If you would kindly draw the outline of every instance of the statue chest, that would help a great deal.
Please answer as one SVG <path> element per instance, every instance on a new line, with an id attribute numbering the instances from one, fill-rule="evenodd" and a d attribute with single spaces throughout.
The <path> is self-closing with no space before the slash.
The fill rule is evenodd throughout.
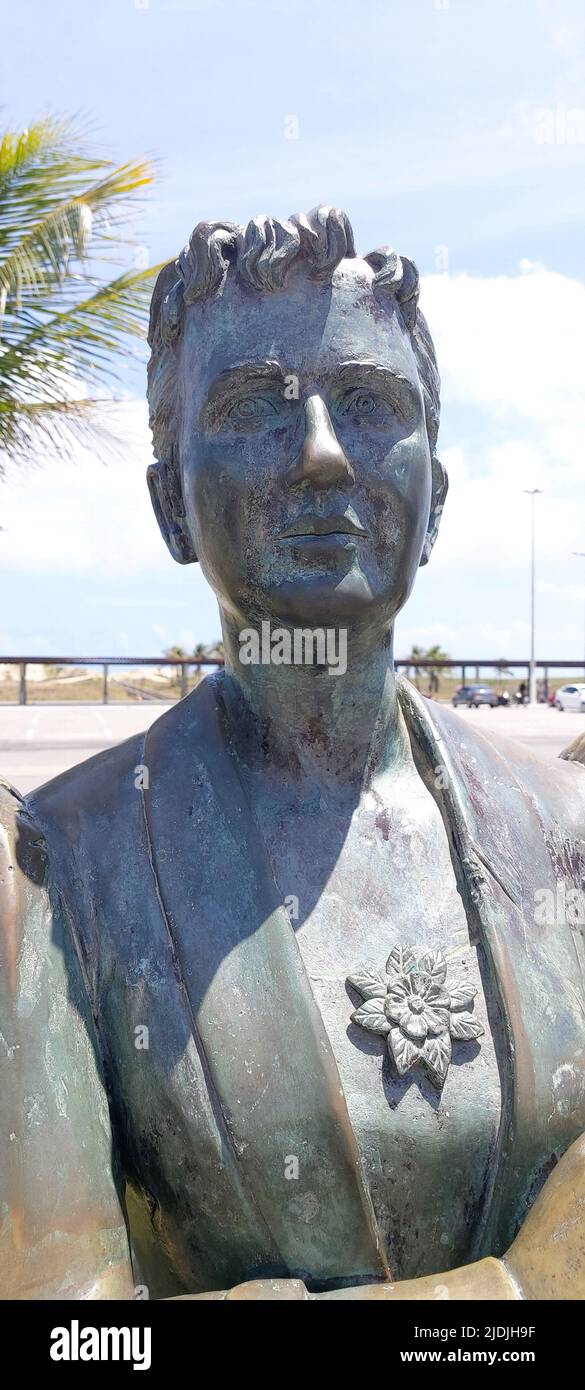
<path id="1" fill-rule="evenodd" d="M 311 819 L 288 820 L 282 834 L 267 831 L 267 847 L 276 879 L 289 907 L 301 955 L 333 1052 L 375 1213 L 396 1277 L 411 1277 L 451 1267 L 469 1260 L 500 1126 L 501 1088 L 493 1034 L 498 1019 L 479 949 L 472 944 L 441 818 L 431 798 L 419 783 L 420 791 L 403 806 L 384 806 L 376 796 L 367 795 L 338 845 L 332 828 L 325 843 Z M 423 1059 L 421 1033 L 446 1014 L 424 998 L 427 976 L 420 971 L 422 1000 L 410 984 L 408 974 L 396 979 L 398 1005 L 406 999 L 406 1011 L 394 1010 L 391 1038 L 352 1022 L 352 1014 L 365 1002 L 347 980 L 384 976 L 387 958 L 395 946 L 412 952 L 416 962 L 430 953 L 444 958 L 437 998 L 452 990 L 471 1006 L 450 1016 L 457 1033 L 482 1031 L 480 1036 L 448 1038 L 449 1062 L 442 1086 L 437 1085 Z M 408 1046 L 413 1031 L 418 1058 L 401 1077 L 393 1054 Z"/>

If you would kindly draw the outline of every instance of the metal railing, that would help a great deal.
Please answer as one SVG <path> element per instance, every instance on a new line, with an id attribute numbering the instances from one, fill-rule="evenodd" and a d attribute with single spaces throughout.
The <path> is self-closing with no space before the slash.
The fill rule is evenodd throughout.
<path id="1" fill-rule="evenodd" d="M 223 659 L 218 657 L 161 657 L 114 657 L 94 656 L 64 657 L 60 656 L 46 657 L 24 655 L 16 657 L 8 657 L 0 656 L 0 666 L 10 665 L 19 667 L 19 704 L 28 704 L 27 675 L 27 667 L 32 665 L 58 668 L 67 666 L 79 668 L 96 667 L 102 670 L 102 704 L 109 704 L 108 676 L 111 667 L 125 667 L 135 668 L 149 666 L 159 669 L 166 667 L 180 670 L 180 699 L 188 693 L 189 668 L 207 666 L 223 666 Z M 136 699 L 157 698 L 148 692 L 140 692 L 135 688 Z"/>
<path id="2" fill-rule="evenodd" d="M 459 659 L 426 659 L 422 657 L 418 662 L 407 658 L 394 661 L 397 667 L 413 670 L 417 673 L 438 669 L 461 672 L 461 685 L 468 684 L 468 673 L 471 669 L 474 673 L 473 680 L 479 683 L 479 673 L 482 668 L 497 672 L 500 678 L 509 677 L 517 671 L 525 672 L 528 680 L 531 663 L 529 659 L 473 659 L 469 658 Z M 585 680 L 585 664 L 583 660 L 558 660 L 548 659 L 535 662 L 536 671 L 541 672 L 544 683 L 548 685 L 549 671 L 560 671 L 579 670 L 583 672 Z"/>
<path id="3" fill-rule="evenodd" d="M 165 657 L 75 656 L 54 656 L 48 657 L 32 655 L 0 656 L 0 667 L 8 665 L 19 667 L 19 704 L 28 704 L 27 666 L 98 668 L 102 670 L 102 704 L 109 703 L 108 679 L 110 667 L 125 667 L 132 668 L 147 667 L 180 669 L 180 699 L 188 693 L 189 669 L 209 666 L 220 667 L 224 665 L 223 658 L 210 656 L 198 657 Z M 478 683 L 480 669 L 499 673 L 500 679 L 517 671 L 526 672 L 527 680 L 530 667 L 530 660 L 476 659 L 421 659 L 417 661 L 402 657 L 395 662 L 396 667 L 414 673 L 416 677 L 434 670 L 460 672 L 462 686 L 468 683 L 468 672 L 474 672 L 473 679 Z M 548 687 L 549 671 L 581 671 L 585 672 L 583 660 L 545 660 L 536 663 L 537 671 L 541 672 L 545 687 Z M 157 699 L 154 694 L 133 687 L 137 699 Z"/>

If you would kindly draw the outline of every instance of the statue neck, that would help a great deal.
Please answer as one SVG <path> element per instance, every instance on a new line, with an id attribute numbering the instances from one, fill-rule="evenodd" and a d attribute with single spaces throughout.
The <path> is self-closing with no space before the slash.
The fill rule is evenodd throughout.
<path id="1" fill-rule="evenodd" d="M 412 761 L 409 739 L 399 707 L 393 661 L 393 628 L 388 625 L 382 630 L 347 628 L 331 634 L 330 646 L 325 648 L 325 666 L 278 659 L 284 655 L 295 655 L 292 629 L 266 622 L 255 629 L 256 641 L 244 646 L 241 627 L 229 614 L 221 614 L 225 655 L 224 695 L 233 741 L 240 759 L 250 767 L 274 769 L 280 778 L 354 790 L 371 784 L 383 774 L 398 771 Z M 290 642 L 283 640 L 282 633 L 290 633 Z"/>

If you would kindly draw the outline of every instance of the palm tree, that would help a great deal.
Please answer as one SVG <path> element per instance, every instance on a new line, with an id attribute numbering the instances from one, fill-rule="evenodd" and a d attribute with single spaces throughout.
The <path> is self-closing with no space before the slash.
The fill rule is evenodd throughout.
<path id="1" fill-rule="evenodd" d="M 143 191 L 154 181 L 153 164 L 143 159 L 118 166 L 86 146 L 85 132 L 78 122 L 44 118 L 20 132 L 6 131 L 0 138 L 0 473 L 6 459 L 22 459 L 43 439 L 67 447 L 73 433 L 92 431 L 99 425 L 100 388 L 107 387 L 116 379 L 115 358 L 136 355 L 130 339 L 144 334 L 153 279 L 160 267 L 127 269 L 130 242 L 123 230 Z"/>
<path id="2" fill-rule="evenodd" d="M 412 645 L 410 654 L 407 659 L 406 674 L 409 679 L 411 675 L 411 666 L 415 666 L 415 682 L 418 686 L 418 680 L 419 670 L 421 667 L 421 663 L 424 657 L 424 652 L 423 648 L 416 645 Z"/>
<path id="3" fill-rule="evenodd" d="M 444 667 L 439 669 L 432 667 L 426 667 L 429 678 L 429 689 L 431 693 L 438 694 L 440 686 L 440 677 L 452 668 Z M 432 660 L 449 661 L 449 654 L 442 649 L 439 644 L 435 644 L 429 647 L 425 655 L 427 661 Z"/>
<path id="4" fill-rule="evenodd" d="M 449 655 L 443 651 L 439 644 L 435 644 L 426 650 L 416 645 L 412 646 L 406 670 L 409 677 L 411 665 L 415 666 L 415 679 L 418 684 L 418 672 L 426 672 L 429 676 L 429 684 L 433 693 L 437 693 L 439 686 L 439 678 L 436 668 L 429 668 L 427 662 L 437 660 L 449 661 Z"/>
<path id="5" fill-rule="evenodd" d="M 180 682 L 183 669 L 183 663 L 182 659 L 187 657 L 188 655 L 184 648 L 179 645 L 173 645 L 165 650 L 163 654 L 169 663 L 178 663 L 175 667 L 175 679 Z"/>
<path id="6" fill-rule="evenodd" d="M 427 649 L 425 655 L 427 660 L 434 660 L 449 661 L 450 659 L 449 654 L 442 649 L 439 644 L 435 644 Z"/>

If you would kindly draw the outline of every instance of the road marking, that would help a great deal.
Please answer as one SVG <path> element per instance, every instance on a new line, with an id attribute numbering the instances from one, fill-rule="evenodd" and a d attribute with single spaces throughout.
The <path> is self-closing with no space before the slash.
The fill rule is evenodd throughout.
<path id="1" fill-rule="evenodd" d="M 106 721 L 102 711 L 94 710 L 95 717 L 100 724 L 106 737 L 110 739 L 114 739 L 113 731 Z"/>
<path id="2" fill-rule="evenodd" d="M 26 741 L 32 741 L 35 735 L 35 731 L 40 720 L 40 711 L 37 711 L 33 716 L 25 735 Z"/>

